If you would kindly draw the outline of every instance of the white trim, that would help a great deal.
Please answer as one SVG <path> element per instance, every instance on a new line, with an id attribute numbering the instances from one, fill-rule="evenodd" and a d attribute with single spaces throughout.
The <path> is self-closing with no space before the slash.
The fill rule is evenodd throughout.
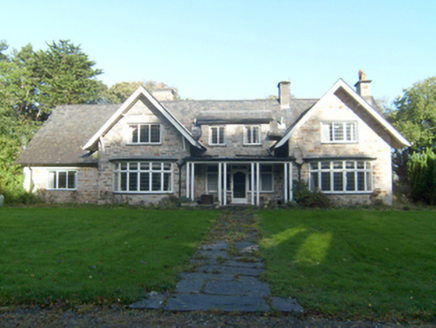
<path id="1" fill-rule="evenodd" d="M 260 163 L 258 162 L 256 162 L 256 205 L 260 206 Z"/>
<path id="2" fill-rule="evenodd" d="M 297 123 L 286 133 L 284 137 L 275 144 L 272 148 L 273 149 L 277 148 L 285 144 L 290 138 L 302 125 L 306 123 L 309 119 L 319 108 L 323 106 L 327 98 L 334 94 L 339 88 L 343 88 L 347 93 L 357 101 L 360 106 L 361 106 L 378 122 L 401 144 L 401 147 L 406 147 L 411 145 L 402 135 L 359 95 L 347 84 L 340 78 L 324 95 Z"/>
<path id="3" fill-rule="evenodd" d="M 227 162 L 224 162 L 223 165 L 224 172 L 223 173 L 223 189 L 224 187 L 223 194 L 223 205 L 226 206 L 227 204 Z"/>
<path id="4" fill-rule="evenodd" d="M 200 143 L 195 140 L 191 134 L 182 123 L 175 118 L 168 109 L 159 102 L 141 85 L 135 91 L 119 108 L 100 128 L 81 149 L 86 150 L 93 150 L 95 144 L 99 138 L 101 136 L 111 129 L 114 124 L 121 118 L 123 113 L 129 109 L 135 102 L 139 100 L 140 96 L 142 95 L 148 99 L 155 107 L 192 145 L 198 148 L 204 148 Z"/>
<path id="5" fill-rule="evenodd" d="M 262 145 L 262 141 L 261 126 L 259 125 L 244 125 L 243 145 L 248 146 L 255 146 Z M 248 134 L 248 130 L 250 130 L 250 134 L 252 139 L 253 139 L 253 128 L 257 128 L 258 129 L 257 138 L 258 142 L 253 142 L 249 143 L 247 139 L 248 139 L 247 132 Z"/>
<path id="6" fill-rule="evenodd" d="M 284 163 L 284 201 L 287 203 L 289 199 L 288 196 L 288 164 L 286 163 Z"/>
<path id="7" fill-rule="evenodd" d="M 226 146 L 226 127 L 223 125 L 219 125 L 217 126 L 209 126 L 209 145 L 212 146 Z M 213 139 L 213 134 L 212 130 L 215 129 L 217 129 L 217 143 L 213 143 L 212 137 Z M 220 140 L 220 129 L 223 129 L 223 140 Z"/>

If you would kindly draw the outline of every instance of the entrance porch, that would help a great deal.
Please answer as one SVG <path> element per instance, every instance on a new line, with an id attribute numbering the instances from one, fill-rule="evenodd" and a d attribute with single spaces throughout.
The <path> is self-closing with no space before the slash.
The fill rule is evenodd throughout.
<path id="1" fill-rule="evenodd" d="M 293 196 L 292 192 L 293 164 L 292 160 L 271 160 L 270 158 L 266 160 L 218 160 L 190 160 L 186 162 L 186 198 L 197 199 L 203 194 L 213 195 L 220 206 L 225 206 L 231 204 L 248 204 L 258 206 L 267 200 L 279 199 L 285 202 L 292 200 Z"/>

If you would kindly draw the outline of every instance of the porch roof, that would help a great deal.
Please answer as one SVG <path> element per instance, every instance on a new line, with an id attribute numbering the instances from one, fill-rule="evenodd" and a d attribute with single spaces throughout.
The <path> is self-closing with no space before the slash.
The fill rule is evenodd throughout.
<path id="1" fill-rule="evenodd" d="M 278 157 L 258 156 L 246 157 L 192 157 L 188 157 L 184 158 L 185 162 L 193 162 L 216 163 L 224 162 L 241 163 L 264 162 L 269 162 L 286 163 L 290 162 L 295 161 L 295 157 Z"/>

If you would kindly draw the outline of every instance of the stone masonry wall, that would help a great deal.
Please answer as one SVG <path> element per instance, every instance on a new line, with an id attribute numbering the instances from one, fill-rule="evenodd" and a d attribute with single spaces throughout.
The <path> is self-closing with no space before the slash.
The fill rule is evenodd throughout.
<path id="1" fill-rule="evenodd" d="M 188 156 L 189 142 L 184 143 L 182 136 L 170 122 L 145 99 L 139 99 L 124 115 L 102 139 L 102 143 L 99 144 L 98 197 L 99 203 L 124 203 L 146 205 L 156 203 L 172 194 L 179 197 L 179 170 L 175 160 Z M 119 158 L 141 158 L 145 161 L 155 161 L 159 162 L 163 159 L 175 159 L 172 163 L 173 169 L 173 190 L 171 193 L 165 192 L 158 194 L 153 194 L 115 193 L 113 186 L 113 176 L 114 164 L 110 161 Z M 150 144 L 129 144 L 129 140 L 131 132 L 128 126 L 133 123 L 150 123 L 161 124 L 161 143 L 156 145 Z M 183 182 L 182 189 L 182 196 L 185 195 L 186 186 Z M 182 170 L 183 177 L 185 174 L 185 166 Z"/>
<path id="2" fill-rule="evenodd" d="M 305 161 L 301 168 L 301 178 L 307 181 L 309 180 L 309 171 L 307 159 L 319 157 L 362 156 L 377 158 L 371 162 L 373 169 L 373 188 L 377 197 L 375 198 L 372 192 L 361 194 L 333 194 L 329 195 L 333 202 L 344 205 L 361 204 L 370 204 L 374 199 L 379 199 L 388 204 L 392 204 L 391 148 L 387 142 L 389 137 L 387 133 L 381 129 L 381 125 L 375 122 L 366 111 L 358 108 L 344 93 L 339 92 L 323 103 L 324 107 L 315 112 L 311 117 L 289 140 L 289 154 L 297 158 L 302 157 Z M 357 121 L 357 143 L 342 143 L 334 144 L 321 142 L 321 121 Z M 373 129 L 379 132 L 383 138 L 380 137 Z"/>
<path id="3" fill-rule="evenodd" d="M 33 187 L 31 191 L 41 196 L 42 199 L 50 203 L 97 203 L 97 180 L 98 172 L 96 167 L 84 167 L 74 168 L 70 167 L 66 168 L 56 167 L 32 167 L 30 171 L 27 167 L 24 170 L 25 178 L 28 182 L 25 187 L 28 191 L 30 186 Z M 48 175 L 50 170 L 76 170 L 77 188 L 76 190 L 47 190 L 48 182 Z"/>

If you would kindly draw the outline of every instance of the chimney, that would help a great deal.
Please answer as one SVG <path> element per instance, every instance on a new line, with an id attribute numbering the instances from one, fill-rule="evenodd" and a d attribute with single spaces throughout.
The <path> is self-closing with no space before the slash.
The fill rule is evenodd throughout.
<path id="1" fill-rule="evenodd" d="M 359 70 L 359 81 L 355 84 L 356 90 L 357 93 L 368 102 L 372 104 L 372 98 L 371 94 L 370 87 L 371 80 L 366 79 L 366 74 L 361 70 Z"/>
<path id="2" fill-rule="evenodd" d="M 154 90 L 152 94 L 158 101 L 170 101 L 174 100 L 174 96 L 175 92 L 173 89 L 161 89 L 158 85 L 158 89 Z"/>
<path id="3" fill-rule="evenodd" d="M 290 82 L 288 81 L 283 81 L 278 83 L 279 95 L 279 100 L 281 108 L 282 109 L 290 109 L 291 92 L 290 91 Z"/>

